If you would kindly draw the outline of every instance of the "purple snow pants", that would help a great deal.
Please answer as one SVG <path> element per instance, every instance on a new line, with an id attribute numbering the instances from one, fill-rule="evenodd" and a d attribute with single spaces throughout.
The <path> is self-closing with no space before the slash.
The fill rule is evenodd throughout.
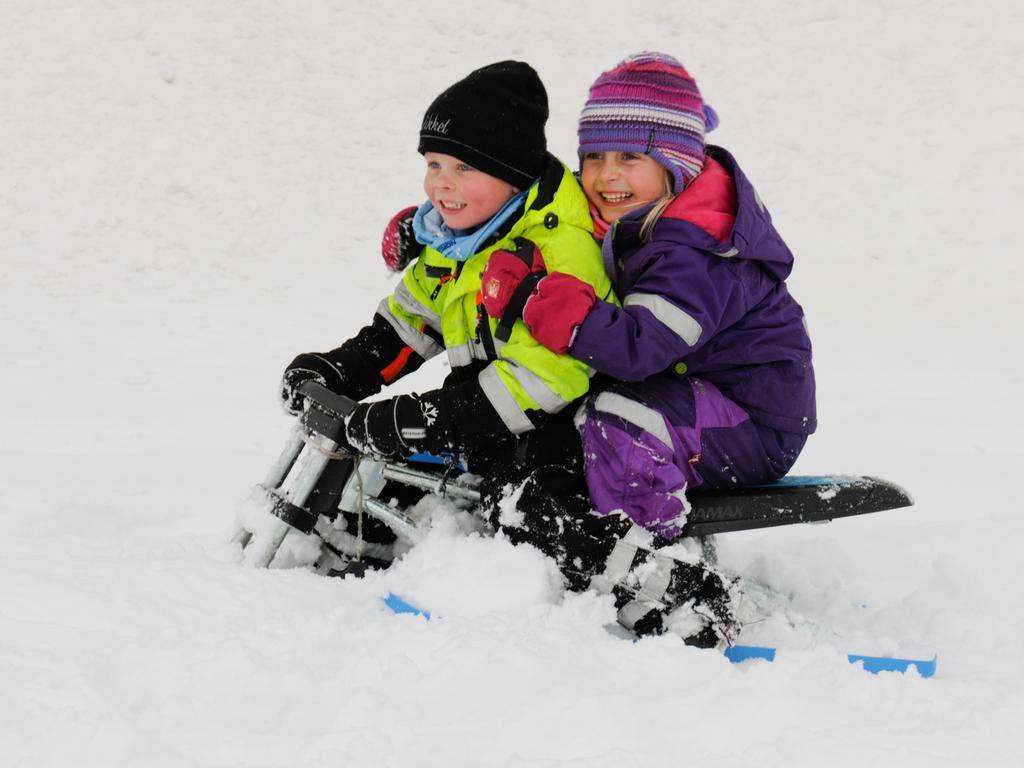
<path id="1" fill-rule="evenodd" d="M 707 381 L 695 377 L 681 378 L 668 372 L 642 382 L 606 381 L 583 405 L 580 426 L 590 498 L 595 510 L 604 515 L 619 510 L 636 523 L 663 537 L 673 538 L 680 533 L 688 509 L 683 491 L 703 487 L 724 487 L 769 482 L 783 476 L 795 462 L 807 435 L 784 433 L 753 423 L 747 413 Z"/>

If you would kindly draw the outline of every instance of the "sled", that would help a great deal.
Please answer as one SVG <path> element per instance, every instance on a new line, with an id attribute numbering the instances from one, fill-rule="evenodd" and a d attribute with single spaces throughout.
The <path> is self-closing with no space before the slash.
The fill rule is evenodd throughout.
<path id="1" fill-rule="evenodd" d="M 258 525 L 241 518 L 233 540 L 242 546 L 244 562 L 255 567 L 287 567 L 290 563 L 279 557 L 288 535 L 303 536 L 320 548 L 313 569 L 325 575 L 359 574 L 369 567 L 385 567 L 393 560 L 396 542 L 414 546 L 426 532 L 414 512 L 414 502 L 427 493 L 444 497 L 467 509 L 480 508 L 479 479 L 464 472 L 449 459 L 420 454 L 403 461 L 381 461 L 368 456 L 352 454 L 343 449 L 344 418 L 357 404 L 310 381 L 299 388 L 307 403 L 281 454 L 255 492 L 260 510 Z M 902 488 L 881 478 L 851 475 L 789 476 L 773 483 L 725 489 L 698 490 L 687 494 L 691 508 L 681 535 L 699 540 L 706 562 L 717 561 L 712 535 L 802 523 L 824 523 L 835 519 L 912 506 L 912 499 Z M 850 654 L 847 658 L 870 672 L 915 670 L 923 677 L 934 675 L 936 660 Z M 735 645 L 726 648 L 726 656 L 736 664 L 754 658 L 771 662 L 777 649 Z M 394 613 L 413 613 L 429 618 L 430 613 L 410 605 L 396 595 L 389 595 L 385 603 Z"/>
<path id="2" fill-rule="evenodd" d="M 240 526 L 232 539 L 241 545 L 248 565 L 270 568 L 290 530 L 322 539 L 322 554 L 314 568 L 327 574 L 345 567 L 356 553 L 387 562 L 390 558 L 390 547 L 394 538 L 413 545 L 424 535 L 419 524 L 402 505 L 390 502 L 428 493 L 456 499 L 470 506 L 480 502 L 476 479 L 443 459 L 422 454 L 401 462 L 384 462 L 368 456 L 354 456 L 339 448 L 344 430 L 344 418 L 357 404 L 313 382 L 306 382 L 298 389 L 308 402 L 282 453 L 257 491 L 274 521 L 259 528 Z M 914 503 L 905 490 L 888 481 L 867 475 L 788 476 L 773 483 L 725 489 L 697 490 L 687 494 L 691 507 L 681 535 L 702 540 L 708 560 L 715 560 L 709 537 L 716 534 L 803 523 L 822 523 L 841 518 L 907 507 Z M 339 514 L 371 518 L 392 534 L 367 543 L 338 523 Z"/>

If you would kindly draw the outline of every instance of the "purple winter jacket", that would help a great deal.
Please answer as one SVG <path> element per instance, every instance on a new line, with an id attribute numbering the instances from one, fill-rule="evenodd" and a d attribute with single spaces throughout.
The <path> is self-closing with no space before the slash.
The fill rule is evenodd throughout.
<path id="1" fill-rule="evenodd" d="M 706 153 L 723 167 L 734 184 L 735 218 L 724 237 L 718 239 L 696 223 L 672 216 L 673 205 L 654 227 L 646 243 L 638 235 L 646 211 L 637 211 L 621 218 L 603 240 L 605 263 L 623 307 L 599 300 L 580 327 L 570 352 L 600 372 L 624 381 L 642 381 L 672 367 L 714 383 L 720 391 L 745 410 L 754 422 L 782 432 L 809 434 L 816 429 L 815 387 L 810 344 L 801 307 L 791 296 L 784 281 L 792 269 L 793 256 L 773 226 L 770 215 L 732 156 L 726 150 L 708 145 Z"/>

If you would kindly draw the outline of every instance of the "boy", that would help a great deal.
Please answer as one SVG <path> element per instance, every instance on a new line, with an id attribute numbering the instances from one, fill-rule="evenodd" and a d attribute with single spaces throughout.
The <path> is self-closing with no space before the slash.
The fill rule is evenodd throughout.
<path id="1" fill-rule="evenodd" d="M 484 476 L 485 501 L 493 510 L 506 485 L 527 480 L 517 505 L 559 513 L 569 506 L 583 515 L 589 511 L 581 464 L 581 448 L 570 405 L 588 391 L 590 370 L 571 356 L 550 351 L 534 339 L 522 321 L 488 317 L 483 300 L 504 291 L 500 274 L 483 287 L 480 278 L 493 252 L 520 254 L 526 270 L 542 258 L 548 269 L 568 273 L 593 286 L 596 295 L 614 301 L 593 232 L 587 201 L 571 172 L 546 150 L 547 94 L 536 72 L 523 62 L 505 61 L 477 70 L 439 95 L 426 111 L 417 146 L 427 163 L 424 186 L 427 199 L 410 218 L 420 251 L 392 295 L 380 303 L 373 322 L 335 350 L 300 355 L 285 369 L 281 396 L 292 413 L 303 407 L 297 387 L 311 377 L 335 392 L 360 402 L 444 350 L 452 370 L 438 390 L 360 404 L 346 421 L 346 441 L 358 451 L 384 457 L 399 457 L 422 451 L 459 456 L 470 471 Z"/>

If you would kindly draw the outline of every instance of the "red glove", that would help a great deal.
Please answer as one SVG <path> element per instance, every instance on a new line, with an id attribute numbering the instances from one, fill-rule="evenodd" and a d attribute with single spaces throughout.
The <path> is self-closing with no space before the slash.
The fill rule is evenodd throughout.
<path id="1" fill-rule="evenodd" d="M 575 336 L 576 331 L 594 306 L 596 299 L 595 291 L 591 285 L 570 274 L 555 272 L 543 278 L 536 287 L 523 309 L 523 320 L 536 340 L 552 351 L 563 354 L 567 352 Z"/>
<path id="2" fill-rule="evenodd" d="M 419 255 L 423 246 L 419 244 L 415 237 L 412 224 L 414 215 L 418 209 L 415 205 L 397 212 L 387 224 L 384 231 L 381 246 L 382 257 L 388 269 L 394 272 L 400 272 L 413 260 Z"/>
<path id="3" fill-rule="evenodd" d="M 541 252 L 534 243 L 524 238 L 518 238 L 516 242 L 516 251 L 498 250 L 491 255 L 481 277 L 481 285 L 482 301 L 489 316 L 496 319 L 501 319 L 513 296 L 524 279 L 531 273 L 545 273 L 545 265 Z"/>

